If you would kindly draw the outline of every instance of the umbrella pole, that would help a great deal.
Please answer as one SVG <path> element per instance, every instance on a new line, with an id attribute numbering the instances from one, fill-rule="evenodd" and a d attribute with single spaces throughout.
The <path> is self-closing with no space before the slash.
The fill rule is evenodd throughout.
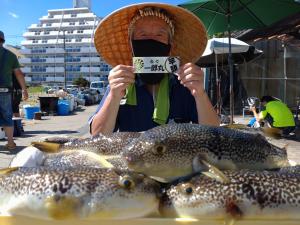
<path id="1" fill-rule="evenodd" d="M 227 23 L 228 32 L 229 48 L 228 60 L 230 75 L 230 124 L 233 124 L 234 108 L 234 99 L 233 82 L 233 66 L 232 57 L 231 40 L 231 29 L 230 25 L 231 21 L 231 0 L 228 0 L 228 6 Z"/>
<path id="2" fill-rule="evenodd" d="M 218 60 L 217 55 L 215 52 L 215 57 L 216 67 L 215 71 L 216 75 L 216 110 L 218 115 L 222 114 L 221 113 L 220 104 L 220 91 L 219 91 L 220 89 L 219 84 L 220 86 L 218 71 Z"/>

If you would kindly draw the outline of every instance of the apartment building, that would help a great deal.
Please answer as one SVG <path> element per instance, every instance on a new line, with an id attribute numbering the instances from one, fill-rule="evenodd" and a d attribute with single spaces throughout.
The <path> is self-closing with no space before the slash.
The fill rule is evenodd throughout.
<path id="1" fill-rule="evenodd" d="M 48 14 L 39 19 L 39 23 L 30 25 L 27 30 L 23 35 L 25 39 L 22 43 L 23 48 L 21 52 L 25 57 L 19 60 L 23 66 L 22 70 L 25 74 L 27 83 L 32 84 L 48 84 L 53 83 L 60 85 L 71 84 L 74 79 L 81 77 L 85 78 L 90 81 L 107 81 L 107 77 L 110 69 L 110 66 L 104 62 L 95 49 L 93 41 L 94 37 L 94 32 L 100 20 L 90 9 L 90 0 L 73 0 L 73 8 L 65 9 L 48 10 Z"/>

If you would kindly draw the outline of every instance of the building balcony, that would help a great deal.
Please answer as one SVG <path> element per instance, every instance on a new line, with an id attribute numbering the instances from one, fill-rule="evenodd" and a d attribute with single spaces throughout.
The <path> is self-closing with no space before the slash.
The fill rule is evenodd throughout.
<path id="1" fill-rule="evenodd" d="M 46 70 L 47 73 L 60 73 L 64 72 L 64 67 L 47 67 Z"/>
<path id="2" fill-rule="evenodd" d="M 100 58 L 98 57 L 82 57 L 80 60 L 81 63 L 100 63 Z"/>
<path id="3" fill-rule="evenodd" d="M 29 58 L 20 58 L 19 61 L 20 64 L 27 64 L 31 63 L 31 59 Z"/>
<path id="4" fill-rule="evenodd" d="M 80 72 L 87 73 L 91 72 L 92 73 L 99 73 L 100 72 L 100 68 L 98 67 L 81 67 L 80 70 Z"/>
<path id="5" fill-rule="evenodd" d="M 30 73 L 31 71 L 31 67 L 24 67 L 20 69 L 22 70 L 21 71 L 24 73 Z"/>
<path id="6" fill-rule="evenodd" d="M 83 47 L 80 49 L 80 53 L 97 53 L 97 51 L 95 47 L 90 47 L 92 48 L 88 47 Z"/>
<path id="7" fill-rule="evenodd" d="M 25 63 L 36 64 L 49 64 L 60 63 L 64 63 L 64 58 L 60 57 L 56 57 L 55 59 L 54 57 L 52 58 L 27 58 L 25 59 L 29 59 L 27 61 L 29 60 L 30 61 Z"/>
<path id="8" fill-rule="evenodd" d="M 47 78 L 46 76 L 46 82 L 64 82 L 64 77 L 60 76 L 54 76 L 56 77 L 52 76 L 48 76 Z"/>
<path id="9" fill-rule="evenodd" d="M 21 54 L 26 55 L 31 54 L 31 49 L 21 49 L 20 52 Z"/>
<path id="10" fill-rule="evenodd" d="M 26 76 L 25 75 L 25 80 L 27 83 L 32 81 L 32 77 Z"/>
<path id="11" fill-rule="evenodd" d="M 42 27 L 42 25 L 40 24 L 33 24 L 29 26 L 28 29 L 41 29 Z"/>
<path id="12" fill-rule="evenodd" d="M 23 49 L 21 50 L 21 54 L 27 55 L 36 54 L 40 55 L 47 54 L 62 54 L 64 53 L 64 49 L 62 48 L 49 48 L 45 49 L 46 48 L 42 49 Z"/>
<path id="13" fill-rule="evenodd" d="M 65 21 L 71 21 L 78 20 L 78 18 L 85 18 L 87 20 L 92 20 L 97 17 L 96 16 L 96 15 L 92 13 L 70 13 L 72 14 L 49 15 L 44 16 L 39 19 L 40 21 L 45 22 L 51 22 L 64 20 Z"/>

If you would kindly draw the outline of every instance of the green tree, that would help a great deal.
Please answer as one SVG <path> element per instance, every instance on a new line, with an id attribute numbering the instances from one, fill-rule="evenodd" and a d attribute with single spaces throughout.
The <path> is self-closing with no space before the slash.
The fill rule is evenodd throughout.
<path id="1" fill-rule="evenodd" d="M 86 79 L 80 76 L 80 77 L 74 80 L 73 83 L 74 85 L 78 85 L 80 87 L 88 87 L 90 84 L 90 82 Z"/>

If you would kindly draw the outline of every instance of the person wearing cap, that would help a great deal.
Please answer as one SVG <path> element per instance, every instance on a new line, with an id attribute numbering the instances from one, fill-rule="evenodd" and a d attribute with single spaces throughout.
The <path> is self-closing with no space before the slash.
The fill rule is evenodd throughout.
<path id="1" fill-rule="evenodd" d="M 13 115 L 12 108 L 12 77 L 14 73 L 22 89 L 23 98 L 27 100 L 28 96 L 25 81 L 23 74 L 20 69 L 20 66 L 17 58 L 15 54 L 8 50 L 3 47 L 4 41 L 5 43 L 5 38 L 4 33 L 0 30 L 0 125 L 4 130 L 8 141 L 4 148 L 11 150 L 15 149 L 16 145 L 13 139 L 13 123 L 12 119 Z"/>
<path id="2" fill-rule="evenodd" d="M 256 107 L 254 106 L 250 108 L 254 115 L 257 122 L 260 122 L 264 120 L 268 122 L 269 125 L 275 128 L 282 130 L 283 137 L 284 136 L 289 135 L 289 133 L 293 131 L 295 128 L 295 122 L 293 114 L 286 104 L 284 104 L 281 100 L 271 96 L 266 95 L 268 96 L 264 96 L 260 99 L 263 109 L 259 114 L 258 112 L 257 114 Z"/>
<path id="3" fill-rule="evenodd" d="M 203 71 L 194 64 L 204 51 L 207 41 L 207 35 L 203 23 L 194 15 L 185 9 L 172 5 L 157 3 L 143 3 L 128 6 L 120 9 L 110 14 L 100 22 L 95 33 L 95 46 L 98 52 L 105 61 L 113 67 L 108 76 L 109 85 L 95 113 L 89 120 L 92 136 L 100 133 L 107 134 L 117 131 L 125 131 L 140 132 L 164 124 L 174 122 L 195 123 L 219 126 L 219 119 L 203 87 Z M 135 69 L 132 65 L 132 56 L 138 57 L 167 56 L 180 57 L 181 65 L 176 75 L 171 73 L 135 73 Z"/>

